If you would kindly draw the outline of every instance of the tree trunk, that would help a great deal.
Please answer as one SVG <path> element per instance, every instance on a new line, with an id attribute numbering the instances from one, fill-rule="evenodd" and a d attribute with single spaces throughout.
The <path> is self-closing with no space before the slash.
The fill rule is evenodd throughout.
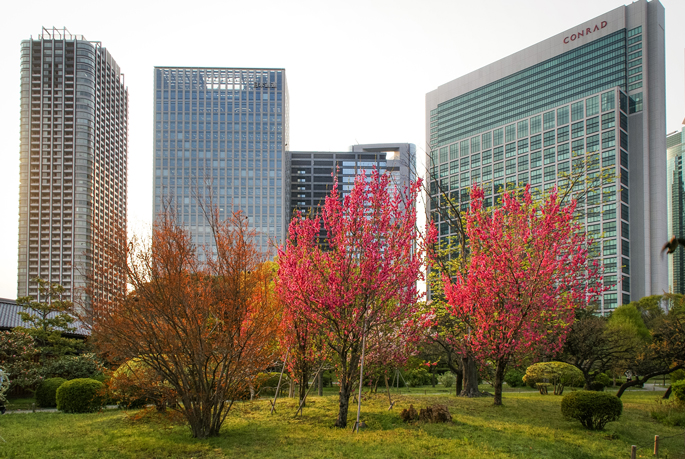
<path id="1" fill-rule="evenodd" d="M 465 397 L 479 397 L 481 395 L 478 389 L 478 373 L 475 359 L 471 356 L 462 356 L 463 387 L 463 389 L 460 393 L 460 396 Z"/>
<path id="2" fill-rule="evenodd" d="M 349 378 L 342 377 L 340 382 L 339 405 L 339 410 L 338 417 L 335 423 L 335 427 L 345 428 L 347 425 L 347 421 L 349 405 L 349 400 L 351 395 L 352 383 Z"/>
<path id="3" fill-rule="evenodd" d="M 319 396 L 323 396 L 323 372 L 322 370 L 319 374 L 318 381 L 318 394 Z"/>
<path id="4" fill-rule="evenodd" d="M 298 394 L 299 398 L 299 402 L 304 406 L 303 401 L 304 400 L 308 385 L 305 380 L 302 380 L 298 386 L 299 390 Z"/>
<path id="5" fill-rule="evenodd" d="M 436 384 L 436 379 L 435 372 L 437 367 L 437 363 L 436 365 L 432 365 L 431 374 L 431 379 L 432 387 L 435 388 Z"/>
<path id="6" fill-rule="evenodd" d="M 289 392 L 288 397 L 290 398 L 294 397 L 294 382 L 292 378 L 293 377 L 289 377 Z"/>
<path id="7" fill-rule="evenodd" d="M 504 378 L 504 376 L 507 364 L 505 359 L 498 359 L 495 374 L 494 388 L 495 392 L 494 397 L 494 406 L 502 406 L 502 389 Z"/>
<path id="8" fill-rule="evenodd" d="M 666 392 L 665 393 L 662 397 L 662 399 L 666 399 L 665 400 L 669 399 L 670 396 L 672 391 L 672 386 L 669 386 Z"/>
<path id="9" fill-rule="evenodd" d="M 456 373 L 456 382 L 455 387 L 456 385 L 456 391 L 455 396 L 459 396 L 462 390 L 463 382 L 463 374 L 461 371 Z"/>

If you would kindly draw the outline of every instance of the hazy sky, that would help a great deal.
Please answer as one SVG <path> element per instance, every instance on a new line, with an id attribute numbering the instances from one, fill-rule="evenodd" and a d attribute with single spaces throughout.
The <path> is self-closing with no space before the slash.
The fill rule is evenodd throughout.
<path id="1" fill-rule="evenodd" d="M 424 95 L 444 83 L 622 5 L 622 0 L 434 1 L 288 1 L 284 0 L 175 2 L 171 1 L 36 1 L 5 4 L 0 19 L 0 99 L 3 103 L 0 112 L 0 216 L 0 297 L 16 298 L 20 97 L 20 40 L 39 36 L 42 27 L 65 27 L 71 32 L 102 43 L 122 68 L 129 91 L 129 225 L 135 229 L 147 226 L 151 218 L 153 111 L 153 66 L 285 67 L 290 95 L 290 150 L 346 150 L 353 143 L 414 142 L 420 153 L 424 151 Z M 667 132 L 680 129 L 685 113 L 685 0 L 661 0 L 666 9 Z"/>

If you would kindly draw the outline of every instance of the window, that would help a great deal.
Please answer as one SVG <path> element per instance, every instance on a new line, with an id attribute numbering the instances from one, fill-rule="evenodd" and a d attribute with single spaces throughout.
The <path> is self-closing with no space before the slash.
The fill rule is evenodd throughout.
<path id="1" fill-rule="evenodd" d="M 540 169 L 536 169 L 538 170 L 533 170 L 531 173 L 531 184 L 536 185 L 534 184 L 538 184 L 542 182 L 542 170 Z"/>
<path id="2" fill-rule="evenodd" d="M 483 165 L 490 164 L 491 162 L 492 154 L 492 150 L 487 150 L 482 153 L 482 163 Z"/>
<path id="3" fill-rule="evenodd" d="M 587 139 L 586 151 L 589 153 L 594 152 L 599 150 L 599 135 L 595 135 L 591 136 L 588 136 Z"/>
<path id="4" fill-rule="evenodd" d="M 573 140 L 571 147 L 572 155 L 575 157 L 584 155 L 584 139 L 579 139 L 574 141 Z"/>
<path id="5" fill-rule="evenodd" d="M 602 200 L 604 203 L 613 202 L 615 201 L 616 195 L 616 188 L 613 184 L 612 186 L 604 187 L 602 190 Z"/>
<path id="6" fill-rule="evenodd" d="M 583 100 L 575 103 L 574 102 L 571 106 L 571 120 L 572 122 L 580 120 L 584 118 L 584 104 Z"/>
<path id="7" fill-rule="evenodd" d="M 461 159 L 461 165 L 460 169 L 461 171 L 465 171 L 470 169 L 470 158 L 468 157 L 466 157 Z"/>
<path id="8" fill-rule="evenodd" d="M 595 133 L 599 131 L 599 117 L 593 117 L 595 118 L 588 119 L 586 122 L 586 131 L 587 135 Z"/>
<path id="9" fill-rule="evenodd" d="M 630 274 L 630 263 L 629 259 L 624 257 L 623 259 L 622 257 L 622 272 L 625 274 Z"/>
<path id="10" fill-rule="evenodd" d="M 528 159 L 528 155 L 523 155 L 518 158 L 518 170 L 519 172 L 528 170 L 528 166 L 529 164 Z"/>
<path id="11" fill-rule="evenodd" d="M 567 106 L 557 109 L 557 125 L 560 126 L 567 124 L 568 124 L 569 120 L 569 108 L 570 107 Z M 553 125 L 550 127 L 554 127 Z"/>
<path id="12" fill-rule="evenodd" d="M 492 144 L 492 134 L 489 132 L 482 135 L 482 147 L 483 149 L 487 149 L 491 148 Z"/>
<path id="13" fill-rule="evenodd" d="M 601 217 L 600 207 L 592 207 L 587 210 L 587 222 L 590 223 L 596 222 L 600 221 Z"/>
<path id="14" fill-rule="evenodd" d="M 591 97 L 586 100 L 586 117 L 590 117 L 598 114 L 599 112 L 599 96 L 593 96 L 595 97 Z"/>
<path id="15" fill-rule="evenodd" d="M 643 93 L 641 92 L 630 96 L 629 105 L 629 113 L 634 113 L 639 112 L 643 110 Z M 630 83 L 630 78 L 629 81 Z"/>
<path id="16" fill-rule="evenodd" d="M 612 91 L 601 94 L 601 98 L 602 112 L 606 112 L 610 110 L 614 110 L 615 106 L 615 93 Z"/>
<path id="17" fill-rule="evenodd" d="M 539 114 L 538 116 L 532 117 L 530 120 L 530 133 L 531 135 L 540 133 L 542 128 L 541 117 Z"/>
<path id="18" fill-rule="evenodd" d="M 611 149 L 613 150 L 607 150 L 602 152 L 602 167 L 606 167 L 615 165 L 616 161 L 616 157 L 615 150 Z"/>
<path id="19" fill-rule="evenodd" d="M 521 187 L 526 185 L 527 183 L 528 185 L 528 175 L 527 173 L 523 173 L 518 175 L 518 186 Z"/>
<path id="20" fill-rule="evenodd" d="M 476 136 L 476 137 L 471 138 L 471 151 L 472 153 L 479 152 L 480 150 L 480 136 Z"/>
<path id="21" fill-rule="evenodd" d="M 541 148 L 542 144 L 541 139 L 541 135 L 535 135 L 537 136 L 532 136 L 530 139 L 530 147 L 531 151 L 537 150 Z"/>
<path id="22" fill-rule="evenodd" d="M 552 165 L 550 166 L 546 166 L 544 169 L 544 178 L 545 182 L 551 181 L 555 180 L 556 177 L 555 172 L 555 167 L 556 166 Z"/>
<path id="23" fill-rule="evenodd" d="M 525 138 L 523 137 L 528 137 L 528 121 L 526 120 L 522 120 L 517 123 L 517 138 L 520 139 Z"/>
<path id="24" fill-rule="evenodd" d="M 547 147 L 555 144 L 555 132 L 556 131 L 553 130 L 546 132 L 544 134 L 544 146 Z M 565 128 L 559 129 L 560 132 L 562 129 L 566 129 L 567 133 L 568 132 L 568 128 L 567 127 Z"/>
<path id="25" fill-rule="evenodd" d="M 569 140 L 569 126 L 564 126 L 566 127 L 559 128 L 557 131 L 557 141 L 560 142 L 564 142 Z M 553 130 L 552 132 L 552 140 L 553 138 Z"/>
<path id="26" fill-rule="evenodd" d="M 624 220 L 629 221 L 629 208 L 627 205 L 623 204 L 621 204 L 621 218 Z"/>
<path id="27" fill-rule="evenodd" d="M 612 238 L 616 236 L 616 222 L 612 222 L 610 221 L 608 222 L 604 222 L 603 227 L 604 233 L 604 237 L 608 238 Z"/>
<path id="28" fill-rule="evenodd" d="M 469 172 L 467 172 L 461 174 L 460 186 L 463 187 L 468 187 L 470 184 L 470 176 Z"/>
<path id="29" fill-rule="evenodd" d="M 515 126 L 516 125 L 512 124 L 510 125 L 505 127 L 505 142 L 511 142 L 515 140 L 515 134 L 516 134 L 515 130 Z"/>
<path id="30" fill-rule="evenodd" d="M 615 112 L 610 112 L 602 115 L 602 130 L 603 130 L 615 127 Z"/>
<path id="31" fill-rule="evenodd" d="M 500 146 L 493 149 L 493 161 L 499 161 L 503 159 L 504 155 L 504 148 Z"/>
<path id="32" fill-rule="evenodd" d="M 440 165 L 440 178 L 447 177 L 449 168 L 447 163 Z"/>
<path id="33" fill-rule="evenodd" d="M 491 180 L 492 178 L 492 166 L 484 166 L 482 169 L 482 180 L 484 181 Z"/>
<path id="34" fill-rule="evenodd" d="M 531 153 L 530 158 L 530 167 L 533 168 L 538 167 L 542 165 L 542 151 L 537 151 L 539 152 Z"/>
<path id="35" fill-rule="evenodd" d="M 514 158 L 506 161 L 506 174 L 508 175 L 512 174 L 516 172 L 516 159 Z"/>
<path id="36" fill-rule="evenodd" d="M 510 143 L 505 146 L 505 156 L 508 157 L 514 156 L 516 153 L 516 144 L 514 143 Z"/>
<path id="37" fill-rule="evenodd" d="M 544 150 L 544 164 L 549 164 L 554 162 L 555 160 L 556 153 L 554 147 L 550 148 L 548 148 Z"/>
<path id="38" fill-rule="evenodd" d="M 452 161 L 450 164 L 450 175 L 452 175 L 458 172 L 459 170 L 459 161 Z"/>
<path id="39" fill-rule="evenodd" d="M 439 153 L 439 157 L 440 163 L 443 163 L 447 161 L 447 157 L 448 149 L 447 147 L 442 147 L 444 148 L 440 148 Z"/>
<path id="40" fill-rule="evenodd" d="M 572 138 L 576 138 L 580 137 L 584 135 L 584 122 L 583 121 L 576 123 L 572 124 L 571 129 L 572 134 L 571 135 Z"/>
<path id="41" fill-rule="evenodd" d="M 471 168 L 475 168 L 480 166 L 480 154 L 476 154 L 471 156 Z"/>
<path id="42" fill-rule="evenodd" d="M 625 256 L 630 256 L 630 245 L 629 241 L 625 240 L 623 240 L 621 241 L 621 245 L 622 255 Z"/>
<path id="43" fill-rule="evenodd" d="M 528 139 L 521 139 L 523 140 L 519 140 L 517 146 L 517 150 L 518 154 L 528 153 Z"/>
<path id="44" fill-rule="evenodd" d="M 569 143 L 557 146 L 557 161 L 560 161 L 568 159 L 570 157 L 569 152 Z"/>
<path id="45" fill-rule="evenodd" d="M 469 141 L 468 139 L 460 142 L 460 153 L 462 157 L 470 155 L 469 154 Z"/>
<path id="46" fill-rule="evenodd" d="M 503 128 L 501 128 L 493 131 L 493 146 L 497 146 L 502 145 L 503 141 Z"/>
<path id="47" fill-rule="evenodd" d="M 610 148 L 615 146 L 615 132 L 616 131 L 612 130 L 611 131 L 607 131 L 602 133 L 602 149 Z"/>
<path id="48" fill-rule="evenodd" d="M 629 224 L 625 222 L 622 221 L 621 224 L 621 234 L 623 238 L 629 239 L 630 237 L 629 228 Z"/>
<path id="49" fill-rule="evenodd" d="M 616 242 L 615 238 L 610 240 L 604 240 L 603 245 L 603 253 L 605 256 L 608 255 L 617 255 Z M 606 229 L 606 225 L 605 223 L 605 227 Z"/>
<path id="50" fill-rule="evenodd" d="M 554 111 L 551 111 L 543 114 L 543 128 L 544 130 L 553 129 L 555 126 L 555 116 Z"/>
<path id="51" fill-rule="evenodd" d="M 629 196 L 628 189 L 624 187 L 621 187 L 621 201 L 627 203 L 625 204 L 629 204 Z"/>
<path id="52" fill-rule="evenodd" d="M 501 162 L 494 165 L 494 178 L 499 178 L 504 176 L 504 163 Z"/>
<path id="53" fill-rule="evenodd" d="M 450 148 L 450 160 L 453 160 L 458 158 L 458 144 L 456 143 L 451 145 L 450 144 L 449 150 Z"/>
<path id="54" fill-rule="evenodd" d="M 603 219 L 604 220 L 611 220 L 615 219 L 616 215 L 616 204 L 607 204 L 602 207 Z"/>

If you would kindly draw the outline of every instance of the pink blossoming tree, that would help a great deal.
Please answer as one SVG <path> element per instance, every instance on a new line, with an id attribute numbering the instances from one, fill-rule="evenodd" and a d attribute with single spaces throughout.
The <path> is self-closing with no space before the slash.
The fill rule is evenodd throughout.
<path id="1" fill-rule="evenodd" d="M 349 401 L 355 382 L 359 378 L 363 339 L 366 335 L 370 344 L 378 330 L 403 329 L 409 334 L 418 327 L 406 327 L 416 311 L 416 301 L 420 297 L 416 285 L 417 280 L 422 279 L 422 267 L 424 263 L 425 244 L 418 236 L 416 225 L 416 197 L 420 187 L 420 181 L 402 193 L 389 187 L 389 175 L 380 175 L 375 169 L 370 177 L 359 175 L 351 192 L 341 200 L 336 179 L 319 217 L 308 219 L 295 217 L 289 226 L 289 242 L 279 252 L 279 273 L 276 290 L 282 302 L 292 308 L 323 336 L 336 368 L 340 384 L 339 411 L 335 425 L 342 428 L 347 425 Z M 322 223 L 326 237 L 324 244 L 318 238 Z M 406 339 L 410 336 L 397 336 L 393 334 L 394 338 Z M 431 231 L 428 240 L 435 235 Z"/>
<path id="2" fill-rule="evenodd" d="M 513 193 L 504 194 L 502 206 L 492 211 L 483 207 L 483 191 L 473 187 L 471 211 L 466 216 L 466 231 L 470 245 L 468 276 L 459 272 L 451 279 L 445 277 L 445 292 L 450 312 L 470 327 L 468 338 L 471 347 L 480 358 L 491 360 L 495 367 L 495 405 L 502 404 L 502 384 L 508 362 L 523 354 L 536 355 L 558 351 L 563 344 L 577 308 L 582 307 L 599 291 L 596 287 L 597 268 L 589 265 L 586 236 L 573 218 L 575 202 L 563 208 L 555 190 L 541 203 L 534 202 L 528 186 L 518 197 Z"/>

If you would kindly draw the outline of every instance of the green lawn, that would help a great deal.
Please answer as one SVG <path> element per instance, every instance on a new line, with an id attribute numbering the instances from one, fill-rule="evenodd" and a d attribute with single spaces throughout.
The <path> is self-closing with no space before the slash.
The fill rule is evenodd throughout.
<path id="1" fill-rule="evenodd" d="M 461 399 L 451 395 L 420 395 L 426 390 L 429 394 L 442 388 L 413 388 L 409 395 L 404 388 L 395 409 L 387 412 L 387 397 L 380 393 L 364 401 L 362 414 L 368 428 L 358 434 L 332 427 L 337 410 L 337 398 L 333 395 L 314 397 L 309 401 L 302 417 L 293 418 L 297 402 L 293 399 L 279 399 L 277 416 L 269 416 L 267 400 L 238 403 L 227 419 L 220 437 L 204 440 L 192 439 L 186 426 L 152 415 L 139 420 L 132 419 L 139 412 L 111 410 L 93 414 L 32 413 L 4 415 L 0 419 L 0 457 L 96 458 L 191 458 L 248 457 L 270 458 L 309 457 L 334 458 L 362 457 L 367 458 L 463 457 L 474 458 L 554 458 L 565 459 L 630 457 L 630 444 L 636 444 L 651 447 L 654 435 L 680 435 L 673 441 L 664 442 L 660 458 L 684 458 L 683 428 L 666 427 L 653 421 L 648 413 L 659 393 L 632 391 L 623 396 L 624 414 L 618 422 L 610 423 L 604 432 L 585 431 L 578 422 L 562 419 L 559 408 L 561 397 L 540 395 L 533 391 L 505 392 L 503 407 L 493 407 L 491 398 Z M 417 409 L 433 403 L 448 403 L 454 422 L 448 425 L 422 424 L 408 425 L 401 422 L 399 412 L 412 402 Z M 653 457 L 650 450 L 644 448 L 638 451 L 638 457 Z M 356 414 L 356 408 L 349 411 L 351 420 Z"/>

